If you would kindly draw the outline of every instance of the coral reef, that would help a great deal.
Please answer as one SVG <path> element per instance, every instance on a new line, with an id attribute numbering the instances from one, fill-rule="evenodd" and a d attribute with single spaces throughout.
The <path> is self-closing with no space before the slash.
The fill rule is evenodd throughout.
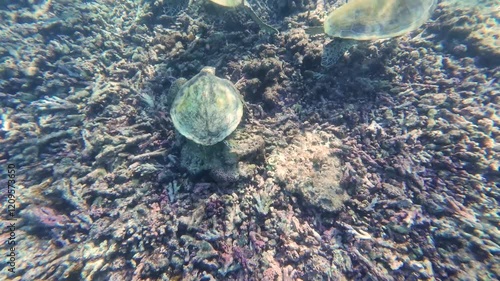
<path id="1" fill-rule="evenodd" d="M 482 63 L 497 65 L 500 61 L 500 29 L 497 24 L 500 20 L 500 10 L 498 6 L 498 2 L 494 0 L 471 0 L 473 1 L 450 0 L 442 3 L 441 8 L 437 12 L 437 16 L 442 17 L 441 22 L 440 29 L 447 30 L 446 37 L 442 42 L 445 47 L 450 49 L 453 54 L 460 57 L 469 56 L 476 56 L 480 58 Z M 451 13 L 446 12 L 450 10 L 455 10 Z"/>
<path id="2" fill-rule="evenodd" d="M 291 144 L 283 149 L 276 148 L 267 159 L 267 165 L 269 170 L 268 174 L 284 185 L 286 190 L 300 194 L 306 202 L 330 212 L 339 210 L 348 198 L 346 191 L 341 186 L 341 181 L 343 172 L 341 161 L 335 154 L 335 146 L 338 150 L 340 146 L 340 142 L 335 136 L 321 132 L 315 133 L 305 133 L 294 138 Z"/>
<path id="3" fill-rule="evenodd" d="M 202 146 L 190 141 L 186 141 L 181 150 L 180 162 L 181 166 L 188 170 L 193 175 L 198 175 L 203 172 L 207 172 L 217 181 L 221 183 L 234 182 L 238 180 L 241 176 L 250 176 L 256 168 L 255 163 L 261 161 L 263 158 L 264 147 L 265 143 L 263 138 L 257 135 L 248 134 L 243 131 L 236 132 L 223 142 L 210 146 Z"/>
<path id="4" fill-rule="evenodd" d="M 499 188 L 499 147 L 500 62 L 498 58 L 498 3 L 494 0 L 481 0 L 475 6 L 441 0 L 430 22 L 410 34 L 390 40 L 360 45 L 346 53 L 331 71 L 320 67 L 323 37 L 306 35 L 305 27 L 318 25 L 327 10 L 344 1 L 280 0 L 248 1 L 261 18 L 279 30 L 279 34 L 262 33 L 249 16 L 238 17 L 236 12 L 216 10 L 206 1 L 145 0 L 47 1 L 12 1 L 0 4 L 0 171 L 10 163 L 16 164 L 16 215 L 16 273 L 7 272 L 8 263 L 1 263 L 0 280 L 465 280 L 497 280 L 500 276 Z M 169 117 L 167 92 L 178 77 L 192 77 L 206 65 L 216 67 L 220 76 L 233 82 L 246 100 L 244 119 L 239 128 L 215 150 L 201 151 L 176 133 Z M 2 242 L 8 240 L 9 232 L 0 235 Z"/>

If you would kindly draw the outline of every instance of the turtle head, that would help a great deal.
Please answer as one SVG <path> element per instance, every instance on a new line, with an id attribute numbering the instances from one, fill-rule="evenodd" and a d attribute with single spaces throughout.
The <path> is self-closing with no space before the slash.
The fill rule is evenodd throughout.
<path id="1" fill-rule="evenodd" d="M 201 73 L 209 74 L 214 75 L 215 75 L 215 69 L 214 67 L 206 66 L 202 68 L 200 72 Z"/>

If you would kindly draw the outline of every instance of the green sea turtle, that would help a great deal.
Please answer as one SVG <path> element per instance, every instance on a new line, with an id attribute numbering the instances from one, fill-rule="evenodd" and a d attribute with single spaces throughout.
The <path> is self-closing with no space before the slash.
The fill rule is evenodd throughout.
<path id="1" fill-rule="evenodd" d="M 279 33 L 279 31 L 275 28 L 267 24 L 261 19 L 257 16 L 255 12 L 247 2 L 248 1 L 242 0 L 209 0 L 209 1 L 221 6 L 232 8 L 242 8 L 244 12 L 246 12 L 259 26 L 262 30 L 266 32 L 271 34 L 275 33 Z"/>
<path id="2" fill-rule="evenodd" d="M 228 80 L 216 77 L 214 67 L 205 67 L 199 73 L 189 80 L 181 78 L 176 81 L 170 91 L 169 95 L 175 95 L 170 111 L 170 116 L 175 128 L 185 137 L 199 144 L 207 146 L 213 145 L 223 140 L 234 131 L 240 122 L 243 114 L 243 104 L 241 96 L 235 86 Z"/>
<path id="3" fill-rule="evenodd" d="M 385 39 L 391 38 L 405 34 L 418 28 L 428 20 L 437 3 L 437 0 L 352 0 L 341 6 L 327 15 L 323 25 L 322 30 L 318 27 L 309 29 L 309 33 L 314 34 L 322 32 L 334 39 L 324 47 L 321 65 L 327 67 L 333 66 L 345 52 L 359 41 Z"/>

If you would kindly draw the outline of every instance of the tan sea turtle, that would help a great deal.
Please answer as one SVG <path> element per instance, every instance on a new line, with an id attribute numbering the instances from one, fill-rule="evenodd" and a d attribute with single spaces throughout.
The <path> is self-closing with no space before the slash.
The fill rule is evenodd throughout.
<path id="1" fill-rule="evenodd" d="M 314 34 L 322 32 L 329 36 L 334 38 L 331 42 L 325 45 L 321 64 L 325 67 L 329 67 L 336 63 L 341 56 L 351 47 L 360 41 L 367 40 L 374 40 L 391 38 L 405 34 L 416 29 L 426 22 L 430 17 L 437 3 L 437 0 L 352 0 L 328 14 L 325 20 L 322 29 L 314 28 L 309 29 L 308 32 Z"/>
<path id="2" fill-rule="evenodd" d="M 244 12 L 245 12 L 258 24 L 261 29 L 262 30 L 266 32 L 271 34 L 275 33 L 279 33 L 279 31 L 275 28 L 267 24 L 261 19 L 257 16 L 255 12 L 247 2 L 248 1 L 242 0 L 209 0 L 209 1 L 221 6 L 232 8 L 242 8 Z"/>
<path id="3" fill-rule="evenodd" d="M 243 114 L 243 103 L 240 94 L 234 85 L 228 80 L 216 77 L 214 67 L 205 67 L 199 73 L 189 80 L 181 78 L 176 81 L 170 91 L 170 95 L 175 95 L 170 111 L 170 116 L 175 128 L 185 137 L 199 144 L 207 146 L 213 145 L 223 140 L 234 131 L 240 122 Z"/>

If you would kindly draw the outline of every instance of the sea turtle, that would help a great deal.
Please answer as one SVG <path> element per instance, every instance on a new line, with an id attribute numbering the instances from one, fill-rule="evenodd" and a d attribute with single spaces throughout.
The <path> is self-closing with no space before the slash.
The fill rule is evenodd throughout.
<path id="1" fill-rule="evenodd" d="M 341 6 L 328 14 L 321 31 L 319 27 L 308 29 L 310 34 L 316 34 L 322 32 L 334 39 L 324 47 L 321 65 L 325 67 L 331 67 L 345 52 L 359 41 L 368 40 L 387 39 L 402 35 L 418 28 L 428 20 L 438 1 L 436 0 L 351 0 L 349 2 Z"/>
<path id="2" fill-rule="evenodd" d="M 207 146 L 213 145 L 223 140 L 234 131 L 240 122 L 243 114 L 243 103 L 240 94 L 234 85 L 228 80 L 216 77 L 214 67 L 204 67 L 199 73 L 189 80 L 181 78 L 174 83 L 170 90 L 170 95 L 175 95 L 170 111 L 170 116 L 175 128 L 185 137 L 199 144 Z"/>
<path id="3" fill-rule="evenodd" d="M 209 1 L 221 6 L 232 8 L 242 8 L 244 12 L 246 12 L 259 26 L 262 30 L 270 34 L 279 33 L 279 31 L 275 28 L 267 24 L 261 19 L 257 16 L 255 12 L 247 2 L 246 0 L 209 0 Z"/>

